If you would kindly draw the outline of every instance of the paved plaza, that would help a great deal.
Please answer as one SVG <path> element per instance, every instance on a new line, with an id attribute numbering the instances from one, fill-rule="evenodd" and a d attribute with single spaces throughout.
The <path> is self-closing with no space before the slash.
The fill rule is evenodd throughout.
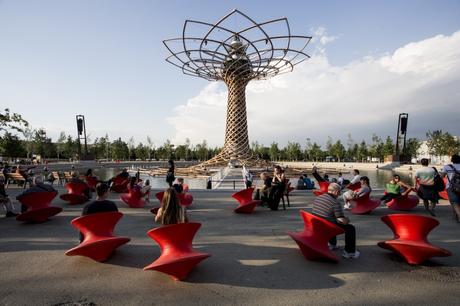
<path id="1" fill-rule="evenodd" d="M 444 200 L 436 213 L 441 224 L 430 235 L 431 242 L 452 252 L 454 256 L 434 259 L 420 266 L 410 266 L 388 251 L 377 247 L 376 242 L 393 237 L 390 229 L 380 221 L 380 217 L 391 212 L 385 208 L 379 208 L 370 215 L 350 216 L 357 230 L 358 246 L 362 256 L 355 260 L 341 259 L 338 264 L 305 260 L 294 241 L 286 235 L 286 231 L 296 231 L 304 227 L 298 210 L 303 209 L 310 211 L 313 198 L 311 191 L 294 191 L 291 195 L 291 206 L 285 211 L 272 211 L 258 206 L 252 215 L 238 215 L 232 212 L 237 203 L 231 198 L 232 190 L 192 190 L 195 200 L 189 212 L 190 220 L 203 223 L 194 241 L 195 248 L 213 255 L 198 265 L 184 282 L 178 282 L 159 272 L 141 270 L 159 256 L 160 250 L 156 243 L 146 236 L 146 231 L 157 226 L 150 211 L 152 204 L 142 209 L 130 209 L 118 199 L 118 194 L 110 194 L 110 199 L 115 201 L 124 215 L 116 228 L 116 235 L 131 237 L 131 242 L 119 248 L 107 262 L 99 263 L 86 258 L 65 256 L 64 252 L 77 244 L 77 233 L 68 222 L 81 214 L 82 205 L 69 206 L 57 197 L 52 204 L 62 206 L 65 210 L 44 224 L 22 224 L 11 218 L 0 218 L 0 305 L 339 305 L 457 305 L 460 300 L 460 226 L 451 220 L 451 209 Z M 420 206 L 411 213 L 427 215 Z M 13 197 L 21 190 L 12 188 L 7 191 Z M 375 191 L 372 196 L 380 196 L 382 192 Z M 339 244 L 343 245 L 343 238 L 339 238 Z"/>

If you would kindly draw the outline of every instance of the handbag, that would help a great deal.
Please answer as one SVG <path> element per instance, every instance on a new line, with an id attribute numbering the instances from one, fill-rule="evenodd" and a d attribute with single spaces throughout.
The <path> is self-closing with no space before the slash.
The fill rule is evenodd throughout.
<path id="1" fill-rule="evenodd" d="M 434 187 L 435 191 L 440 192 L 445 190 L 445 185 L 444 181 L 440 175 L 435 167 L 431 167 L 433 168 L 435 172 L 434 183 Z"/>

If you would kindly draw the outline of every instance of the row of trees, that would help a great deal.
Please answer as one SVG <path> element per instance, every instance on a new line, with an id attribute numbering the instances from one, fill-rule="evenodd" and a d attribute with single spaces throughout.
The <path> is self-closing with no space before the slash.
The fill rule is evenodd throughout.
<path id="1" fill-rule="evenodd" d="M 284 160 L 297 161 L 301 160 L 312 161 L 382 161 L 387 156 L 395 153 L 395 145 L 391 137 L 387 136 L 384 140 L 377 135 L 373 135 L 370 144 L 365 141 L 355 142 L 350 133 L 344 145 L 340 139 L 335 141 L 329 136 L 324 148 L 317 143 L 307 138 L 304 146 L 297 142 L 289 142 L 285 147 L 280 147 L 278 143 L 274 142 L 269 146 L 265 146 L 256 142 L 251 143 L 251 149 L 254 155 L 262 159 L 276 161 Z M 43 158 L 72 159 L 78 158 L 78 140 L 62 132 L 55 143 L 53 142 L 42 128 L 35 130 L 18 114 L 12 113 L 6 108 L 0 115 L 0 155 L 6 157 L 31 158 L 33 154 L 39 155 Z M 150 137 L 146 137 L 146 141 L 137 143 L 133 137 L 125 141 L 120 138 L 111 141 L 107 135 L 104 137 L 96 138 L 92 142 L 89 138 L 88 153 L 96 159 L 143 160 L 161 159 L 192 160 L 206 160 L 216 155 L 221 148 L 210 148 L 205 140 L 193 146 L 188 138 L 184 144 L 174 145 L 168 139 L 162 146 L 156 147 Z M 438 156 L 451 155 L 460 151 L 460 141 L 450 134 L 441 130 L 427 132 L 427 144 L 430 154 Z M 416 157 L 421 142 L 415 138 L 407 139 L 405 155 L 409 158 Z M 24 136 L 19 138 L 18 134 Z"/>

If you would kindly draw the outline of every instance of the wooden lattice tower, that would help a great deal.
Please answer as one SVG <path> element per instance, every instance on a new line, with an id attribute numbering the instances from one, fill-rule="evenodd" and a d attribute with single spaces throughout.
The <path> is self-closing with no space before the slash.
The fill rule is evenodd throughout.
<path id="1" fill-rule="evenodd" d="M 252 80 L 260 80 L 269 78 L 276 75 L 292 71 L 293 67 L 309 57 L 304 51 L 312 37 L 291 35 L 287 18 L 283 18 L 257 23 L 238 10 L 234 10 L 214 24 L 199 21 L 185 20 L 182 37 L 165 40 L 164 44 L 172 54 L 166 60 L 170 63 L 180 68 L 184 74 L 195 76 L 214 81 L 224 81 L 228 89 L 227 119 L 226 124 L 225 141 L 222 151 L 215 157 L 199 165 L 202 166 L 223 165 L 231 161 L 237 161 L 245 165 L 254 160 L 250 150 L 248 135 L 245 92 L 247 84 Z M 239 29 L 235 24 L 236 20 L 241 22 Z M 267 33 L 276 30 L 276 34 L 271 35 Z"/>

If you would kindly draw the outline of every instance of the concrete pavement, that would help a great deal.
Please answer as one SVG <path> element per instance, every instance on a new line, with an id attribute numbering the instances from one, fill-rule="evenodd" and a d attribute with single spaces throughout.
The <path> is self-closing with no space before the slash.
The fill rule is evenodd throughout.
<path id="1" fill-rule="evenodd" d="M 430 234 L 430 242 L 448 249 L 455 255 L 445 258 L 436 258 L 420 266 L 409 266 L 396 256 L 376 246 L 376 242 L 393 237 L 391 231 L 380 221 L 380 217 L 390 212 L 385 208 L 379 208 L 370 215 L 359 216 L 351 215 L 352 222 L 356 227 L 361 258 L 354 260 L 341 259 L 338 264 L 306 261 L 293 241 L 286 235 L 286 231 L 300 230 L 303 226 L 298 209 L 310 210 L 313 197 L 310 191 L 294 191 L 291 195 L 291 206 L 285 211 L 272 211 L 258 206 L 252 215 L 239 215 L 232 213 L 237 204 L 230 196 L 234 190 L 191 190 L 195 200 L 189 212 L 190 219 L 203 224 L 194 241 L 195 248 L 211 253 L 212 257 L 198 265 L 184 282 L 176 282 L 160 272 L 141 270 L 158 257 L 160 252 L 157 244 L 145 235 L 147 231 L 156 226 L 149 211 L 152 204 L 143 209 L 130 209 L 120 201 L 117 194 L 110 195 L 125 215 L 115 229 L 118 235 L 131 237 L 131 242 L 119 248 L 106 263 L 98 263 L 86 258 L 65 256 L 64 252 L 77 244 L 77 232 L 69 225 L 70 220 L 80 215 L 82 206 L 69 206 L 57 197 L 52 204 L 62 206 L 65 210 L 44 224 L 21 224 L 13 218 L 0 218 L 0 305 L 336 305 L 340 304 L 355 305 L 457 305 L 460 300 L 460 225 L 453 222 L 449 205 L 438 206 L 438 220 L 442 223 Z M 426 214 L 420 205 L 412 214 Z M 10 195 L 18 194 L 20 190 L 8 189 Z M 339 244 L 343 245 L 343 238 L 339 238 Z M 152 196 L 151 202 L 157 204 Z"/>

